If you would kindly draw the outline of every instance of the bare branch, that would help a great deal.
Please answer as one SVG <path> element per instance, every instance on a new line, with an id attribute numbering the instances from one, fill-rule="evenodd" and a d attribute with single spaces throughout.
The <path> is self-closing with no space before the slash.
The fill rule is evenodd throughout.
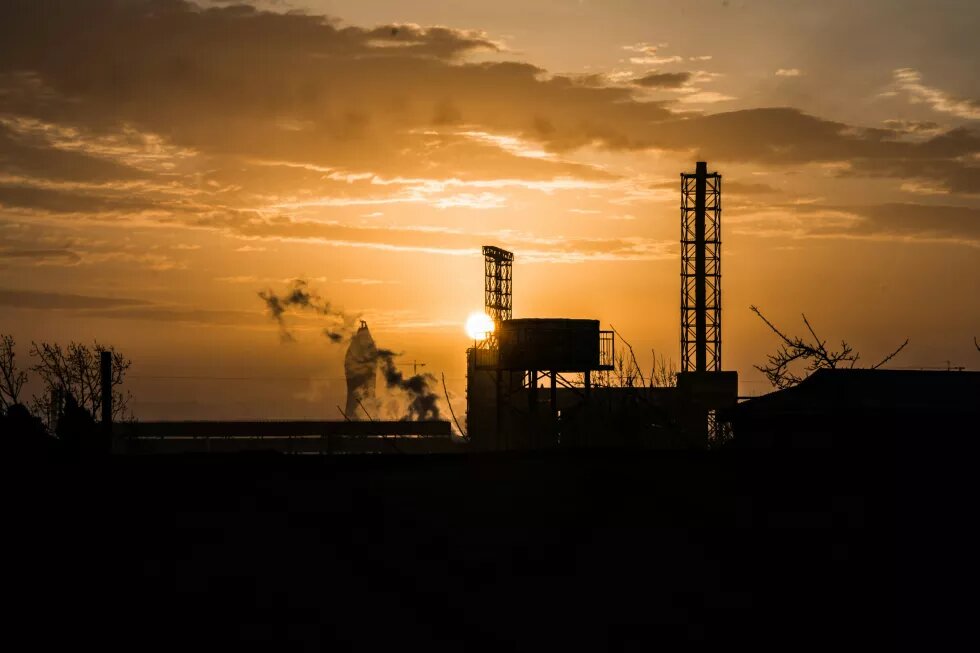
<path id="1" fill-rule="evenodd" d="M 461 436 L 466 437 L 466 435 L 459 423 L 454 412 L 450 398 L 448 393 L 448 389 L 446 385 L 444 371 L 441 375 L 446 401 L 451 415 L 456 426 Z"/>
<path id="2" fill-rule="evenodd" d="M 651 350 L 653 358 L 653 365 L 650 382 L 650 387 L 676 387 L 677 381 L 677 371 L 674 362 L 662 356 L 658 357 L 655 350 Z"/>
<path id="3" fill-rule="evenodd" d="M 893 358 L 905 348 L 909 342 L 908 337 L 898 348 L 889 354 L 879 362 L 871 367 L 870 369 L 877 369 L 886 363 Z"/>
<path id="4" fill-rule="evenodd" d="M 770 328 L 774 332 L 787 344 L 792 344 L 792 341 L 785 335 L 766 318 L 756 306 L 750 305 L 750 310 L 763 320 Z"/>
<path id="5" fill-rule="evenodd" d="M 638 374 L 642 385 L 646 386 L 646 381 L 642 374 L 642 371 L 638 363 L 633 349 L 630 343 L 624 338 L 619 333 L 611 324 L 610 327 L 614 333 L 627 347 L 631 355 L 633 368 L 635 369 L 635 374 Z M 634 374 L 631 369 L 631 376 Z"/>
<path id="6" fill-rule="evenodd" d="M 14 405 L 19 403 L 19 395 L 27 380 L 26 371 L 18 370 L 15 358 L 15 342 L 12 336 L 4 334 L 0 336 L 0 408 L 5 411 Z"/>
<path id="7" fill-rule="evenodd" d="M 768 320 L 757 307 L 751 305 L 750 309 L 782 340 L 775 353 L 767 355 L 767 364 L 753 366 L 763 373 L 774 387 L 783 389 L 794 386 L 815 371 L 822 369 L 836 369 L 840 367 L 856 368 L 860 355 L 845 340 L 841 341 L 839 350 L 833 351 L 828 349 L 825 341 L 820 338 L 806 316 L 801 315 L 812 342 L 799 337 L 789 337 Z M 899 353 L 908 343 L 907 339 L 900 347 L 869 369 L 876 369 Z M 798 363 L 805 363 L 803 369 L 806 374 L 800 375 L 790 368 Z"/>
<path id="8" fill-rule="evenodd" d="M 804 314 L 801 314 L 804 323 L 817 344 L 817 347 L 826 359 L 829 357 L 824 341 L 820 339 Z M 847 350 L 847 345 L 842 340 L 842 348 Z"/>
<path id="9" fill-rule="evenodd" d="M 125 376 L 132 362 L 112 347 L 95 342 L 92 346 L 72 341 L 64 348 L 56 343 L 32 343 L 30 353 L 36 362 L 31 368 L 42 380 L 45 394 L 35 398 L 33 403 L 36 411 L 48 418 L 59 410 L 50 397 L 59 392 L 70 394 L 80 406 L 94 416 L 99 414 L 102 402 L 100 357 L 103 352 L 109 352 L 111 361 L 111 382 L 114 420 L 121 421 L 131 417 L 128 408 L 131 395 L 121 389 Z"/>

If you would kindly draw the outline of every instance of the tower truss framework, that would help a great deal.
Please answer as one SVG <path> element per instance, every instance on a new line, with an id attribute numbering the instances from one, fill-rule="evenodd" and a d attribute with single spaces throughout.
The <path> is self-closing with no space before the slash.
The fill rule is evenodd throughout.
<path id="1" fill-rule="evenodd" d="M 721 175 L 716 172 L 708 173 L 706 162 L 697 162 L 695 173 L 681 173 L 681 371 L 721 371 Z"/>
<path id="2" fill-rule="evenodd" d="M 493 246 L 483 246 L 483 252 L 485 260 L 485 312 L 494 321 L 495 331 L 499 331 L 501 322 L 512 319 L 512 272 L 514 256 L 512 252 Z M 491 334 L 485 342 L 486 347 L 491 348 L 495 347 L 496 341 L 495 335 Z"/>

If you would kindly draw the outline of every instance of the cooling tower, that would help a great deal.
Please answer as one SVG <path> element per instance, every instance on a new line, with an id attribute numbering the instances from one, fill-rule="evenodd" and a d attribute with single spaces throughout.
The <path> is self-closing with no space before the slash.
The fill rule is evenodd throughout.
<path id="1" fill-rule="evenodd" d="M 360 326 L 352 338 L 345 357 L 345 372 L 347 387 L 346 416 L 352 420 L 364 420 L 369 418 L 361 404 L 366 407 L 370 407 L 374 405 L 376 378 L 377 373 L 378 351 L 365 321 L 361 321 Z"/>

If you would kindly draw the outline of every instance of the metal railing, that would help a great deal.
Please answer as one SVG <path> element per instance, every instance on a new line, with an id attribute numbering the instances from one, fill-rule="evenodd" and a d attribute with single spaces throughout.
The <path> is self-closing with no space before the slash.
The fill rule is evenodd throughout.
<path id="1" fill-rule="evenodd" d="M 599 370 L 610 370 L 614 369 L 615 353 L 615 345 L 614 330 L 599 331 Z"/>

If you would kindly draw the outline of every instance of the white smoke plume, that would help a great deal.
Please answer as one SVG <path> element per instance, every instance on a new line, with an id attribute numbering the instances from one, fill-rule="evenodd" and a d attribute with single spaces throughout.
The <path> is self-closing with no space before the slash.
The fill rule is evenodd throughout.
<path id="1" fill-rule="evenodd" d="M 329 324 L 321 331 L 331 344 L 349 343 L 345 359 L 345 375 L 347 382 L 346 416 L 350 419 L 374 418 L 368 411 L 380 409 L 382 405 L 375 397 L 376 375 L 381 372 L 388 394 L 385 412 L 396 419 L 415 420 L 437 420 L 441 418 L 438 395 L 434 391 L 436 380 L 434 376 L 427 373 L 405 376 L 396 366 L 395 359 L 399 354 L 391 350 L 377 347 L 364 321 L 355 329 L 359 316 L 353 316 L 332 307 L 331 303 L 310 290 L 307 280 L 295 279 L 283 295 L 270 289 L 259 291 L 258 295 L 265 304 L 269 315 L 280 327 L 281 342 L 292 342 L 295 338 L 286 325 L 285 316 L 289 311 L 310 312 L 322 316 Z M 397 407 L 392 415 L 392 405 Z"/>
<path id="2" fill-rule="evenodd" d="M 328 319 L 329 325 L 323 329 L 323 333 L 331 342 L 339 343 L 352 333 L 358 316 L 350 316 L 340 310 L 333 309 L 329 301 L 324 300 L 317 294 L 309 290 L 308 282 L 303 279 L 295 279 L 286 293 L 280 295 L 269 289 L 258 292 L 258 296 L 265 302 L 268 313 L 280 326 L 280 337 L 283 342 L 292 342 L 295 338 L 286 325 L 284 314 L 291 309 L 314 312 Z"/>

